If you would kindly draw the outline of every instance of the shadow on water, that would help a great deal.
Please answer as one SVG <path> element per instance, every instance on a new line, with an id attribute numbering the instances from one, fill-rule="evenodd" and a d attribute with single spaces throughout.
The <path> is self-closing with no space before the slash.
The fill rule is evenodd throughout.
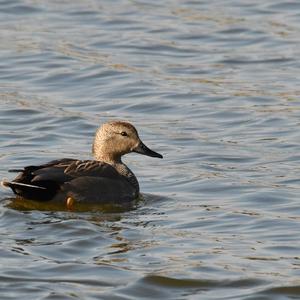
<path id="1" fill-rule="evenodd" d="M 61 203 L 43 202 L 39 202 L 30 200 L 26 200 L 18 198 L 7 198 L 2 200 L 7 202 L 6 207 L 17 210 L 24 211 L 38 210 L 39 211 L 53 211 L 58 212 L 60 211 L 65 212 L 69 211 L 70 212 L 91 212 L 114 213 L 120 213 L 136 209 L 139 204 L 140 199 L 132 203 L 118 204 L 87 204 L 77 203 L 73 205 L 71 209 L 67 207 L 65 203 Z"/>
<path id="2" fill-rule="evenodd" d="M 111 203 L 101 204 L 79 203 L 74 204 L 71 209 L 67 207 L 65 203 L 54 203 L 50 201 L 46 202 L 39 202 L 31 200 L 24 199 L 17 197 L 8 197 L 1 200 L 2 203 L 5 203 L 5 207 L 16 210 L 23 211 L 30 211 L 35 210 L 39 211 L 66 212 L 72 212 L 76 213 L 85 212 L 115 213 L 123 213 L 131 211 L 136 210 L 141 207 L 146 205 L 148 206 L 154 203 L 159 202 L 167 201 L 169 199 L 167 197 L 163 197 L 147 193 L 148 194 L 142 194 L 135 201 L 123 203 Z"/>

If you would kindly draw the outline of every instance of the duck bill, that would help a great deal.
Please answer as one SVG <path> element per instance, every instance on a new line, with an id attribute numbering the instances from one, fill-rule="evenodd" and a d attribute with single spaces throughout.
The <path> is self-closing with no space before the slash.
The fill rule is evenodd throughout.
<path id="1" fill-rule="evenodd" d="M 137 147 L 134 148 L 133 151 L 134 152 L 145 155 L 152 157 L 162 158 L 164 157 L 160 154 L 150 149 L 145 145 L 141 142 L 140 142 Z"/>

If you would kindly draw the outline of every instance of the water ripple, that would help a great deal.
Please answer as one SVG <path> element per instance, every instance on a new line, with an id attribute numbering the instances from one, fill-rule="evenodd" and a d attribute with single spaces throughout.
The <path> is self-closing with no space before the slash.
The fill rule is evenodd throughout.
<path id="1" fill-rule="evenodd" d="M 91 147 L 94 133 L 99 124 L 111 119 L 124 119 L 134 123 L 146 144 L 164 155 L 161 161 L 132 154 L 123 158 L 139 178 L 143 198 L 131 207 L 92 207 L 71 212 L 64 207 L 16 201 L 7 189 L 1 189 L 0 222 L 1 296 L 7 299 L 25 298 L 32 299 L 199 299 L 290 299 L 299 297 L 299 154 L 299 23 L 298 3 L 294 1 L 225 1 L 220 10 L 220 1 L 169 1 L 151 3 L 146 1 L 63 1 L 5 0 L 0 2 L 0 31 L 3 41 L 0 45 L 0 142 L 1 178 L 12 178 L 7 170 L 48 161 L 60 157 L 91 158 Z"/>

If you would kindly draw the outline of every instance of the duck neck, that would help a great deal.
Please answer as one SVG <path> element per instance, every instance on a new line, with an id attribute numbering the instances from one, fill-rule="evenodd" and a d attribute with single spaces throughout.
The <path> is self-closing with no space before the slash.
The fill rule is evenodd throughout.
<path id="1" fill-rule="evenodd" d="M 95 159 L 109 164 L 113 166 L 121 176 L 123 176 L 135 189 L 138 196 L 139 190 L 139 184 L 137 179 L 133 172 L 129 169 L 127 165 L 122 162 L 121 157 L 112 157 L 105 155 L 101 155 L 97 154 L 99 155 L 95 155 Z"/>
<path id="2" fill-rule="evenodd" d="M 127 167 L 127 165 L 122 162 L 121 157 L 122 154 L 118 153 L 112 153 L 109 146 L 96 136 L 93 146 L 93 151 L 94 157 L 97 161 L 101 161 L 109 164 L 113 166 L 121 176 L 122 176 L 133 186 L 136 191 L 136 196 L 138 195 L 139 191 L 139 184 L 137 179 L 133 172 Z"/>
<path id="3" fill-rule="evenodd" d="M 112 164 L 118 172 L 118 173 L 126 178 L 126 179 L 135 189 L 138 196 L 139 190 L 139 184 L 137 179 L 133 172 L 127 167 L 127 165 L 122 162 L 120 158 L 119 162 L 115 162 Z"/>

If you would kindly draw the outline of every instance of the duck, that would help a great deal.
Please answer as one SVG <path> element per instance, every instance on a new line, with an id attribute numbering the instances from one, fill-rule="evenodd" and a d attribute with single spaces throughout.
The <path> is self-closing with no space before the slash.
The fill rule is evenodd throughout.
<path id="1" fill-rule="evenodd" d="M 41 202 L 50 202 L 64 203 L 67 207 L 72 208 L 75 203 L 105 204 L 122 203 L 127 203 L 138 198 L 140 194 L 139 182 L 134 174 L 122 160 L 123 155 L 133 152 L 152 157 L 159 158 L 163 158 L 163 156 L 147 147 L 141 140 L 136 129 L 131 123 L 123 121 L 110 121 L 103 124 L 97 129 L 92 146 L 93 160 L 82 160 L 70 158 L 64 158 L 55 160 L 39 165 L 32 165 L 19 169 L 10 170 L 8 171 L 20 173 L 12 181 L 2 180 L 2 186 L 10 188 L 17 197 L 23 200 L 31 200 Z"/>

